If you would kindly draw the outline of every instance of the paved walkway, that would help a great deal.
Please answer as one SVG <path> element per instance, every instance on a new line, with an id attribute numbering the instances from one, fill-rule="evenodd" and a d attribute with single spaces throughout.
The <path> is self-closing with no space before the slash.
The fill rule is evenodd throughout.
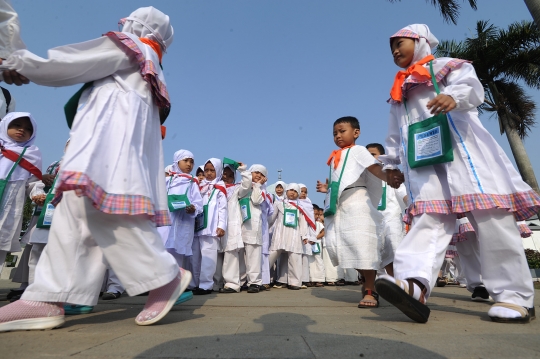
<path id="1" fill-rule="evenodd" d="M 490 304 L 472 302 L 466 289 L 448 286 L 436 289 L 430 301 L 431 316 L 427 325 L 412 322 L 400 312 L 383 301 L 378 309 L 359 309 L 355 306 L 360 298 L 360 288 L 353 286 L 305 289 L 300 291 L 276 289 L 258 294 L 214 294 L 198 297 L 174 309 L 166 318 L 156 325 L 148 327 L 138 327 L 133 320 L 144 304 L 146 297 L 123 297 L 114 301 L 100 301 L 92 314 L 69 317 L 62 328 L 49 331 L 0 333 L 0 357 L 5 358 L 202 358 L 433 358 L 527 358 L 540 357 L 540 325 L 538 319 L 527 325 L 513 325 L 492 323 L 486 313 Z M 0 295 L 15 285 L 3 279 L 0 283 Z M 536 306 L 539 311 L 540 299 L 537 295 Z"/>

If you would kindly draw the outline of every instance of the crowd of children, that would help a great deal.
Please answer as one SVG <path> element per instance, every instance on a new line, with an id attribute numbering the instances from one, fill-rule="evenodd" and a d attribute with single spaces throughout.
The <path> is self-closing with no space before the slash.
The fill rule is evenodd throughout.
<path id="1" fill-rule="evenodd" d="M 357 145 L 361 125 L 356 117 L 341 117 L 333 123 L 333 138 L 338 149 L 330 153 L 328 179 L 316 182 L 316 191 L 327 194 L 322 208 L 311 202 L 306 184 L 278 182 L 267 188 L 268 170 L 261 164 L 250 165 L 227 158 L 210 158 L 196 168 L 194 153 L 184 149 L 177 150 L 170 166 L 164 167 L 161 140 L 170 102 L 160 63 L 175 34 L 167 15 L 152 7 L 141 8 L 119 22 L 121 30 L 84 43 L 56 47 L 45 60 L 27 51 L 17 35 L 0 66 L 4 82 L 20 85 L 30 81 L 46 86 L 85 84 L 66 105 L 66 115 L 71 131 L 63 158 L 41 174 L 41 153 L 34 144 L 38 124 L 29 112 L 9 112 L 0 123 L 0 264 L 8 252 L 20 250 L 19 235 L 25 198 L 32 198 L 37 208 L 25 241 L 32 245 L 28 253 L 28 286 L 18 301 L 0 308 L 0 331 L 54 328 L 64 324 L 64 314 L 77 308 L 92 308 L 97 302 L 105 275 L 116 293 L 125 290 L 130 295 L 148 294 L 147 303 L 135 320 L 138 325 L 150 325 L 162 319 L 174 305 L 190 299 L 192 295 L 222 294 L 257 293 L 274 288 L 298 289 L 350 282 L 363 285 L 359 308 L 378 308 L 379 295 L 417 322 L 427 322 L 430 311 L 426 303 L 439 277 L 446 253 L 461 253 L 459 264 L 471 291 L 496 301 L 487 314 L 495 321 L 524 323 L 534 319 L 534 292 L 524 255 L 517 223 L 540 209 L 540 198 L 521 178 L 491 135 L 481 126 L 476 109 L 484 99 L 483 89 L 469 61 L 431 56 L 431 52 L 438 42 L 426 25 L 410 25 L 389 38 L 394 61 L 401 69 L 391 90 L 389 131 L 386 148 L 379 144 Z M 16 13 L 11 11 L 7 26 L 18 32 Z M 405 234 L 402 214 L 407 206 L 405 220 L 410 230 Z"/>

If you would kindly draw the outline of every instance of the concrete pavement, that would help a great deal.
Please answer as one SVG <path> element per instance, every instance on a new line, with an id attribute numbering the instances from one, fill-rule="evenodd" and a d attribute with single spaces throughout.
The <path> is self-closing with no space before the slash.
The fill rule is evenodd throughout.
<path id="1" fill-rule="evenodd" d="M 50 331 L 13 332 L 0 334 L 0 357 L 5 358 L 281 358 L 525 358 L 540 357 L 540 327 L 538 319 L 527 325 L 494 324 L 486 314 L 490 304 L 472 302 L 467 290 L 451 286 L 436 289 L 430 300 L 431 316 L 427 324 L 416 324 L 383 300 L 379 309 L 360 309 L 356 307 L 361 295 L 359 286 L 309 288 L 298 291 L 276 289 L 258 294 L 214 294 L 198 297 L 175 308 L 166 318 L 156 325 L 148 327 L 139 327 L 133 321 L 147 298 L 123 296 L 116 301 L 100 301 L 92 314 L 68 317 L 64 327 Z M 5 293 L 16 285 L 3 279 L 0 283 L 0 293 Z M 539 311 L 540 297 L 534 302 Z"/>

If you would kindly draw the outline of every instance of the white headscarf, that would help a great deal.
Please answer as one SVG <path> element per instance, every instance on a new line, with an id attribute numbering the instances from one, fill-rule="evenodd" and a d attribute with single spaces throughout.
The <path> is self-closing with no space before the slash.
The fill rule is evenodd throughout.
<path id="1" fill-rule="evenodd" d="M 118 25 L 123 25 L 121 31 L 131 33 L 139 37 L 144 37 L 158 42 L 161 46 L 164 53 L 172 43 L 174 31 L 170 23 L 170 17 L 153 7 L 149 6 L 140 8 L 131 13 L 128 17 L 120 20 Z"/>
<path id="2" fill-rule="evenodd" d="M 285 191 L 292 190 L 296 191 L 298 194 L 299 195 L 301 191 L 299 185 L 295 183 L 290 183 L 286 186 Z"/>
<path id="3" fill-rule="evenodd" d="M 23 151 L 24 147 L 28 147 L 24 155 L 25 159 L 41 170 L 42 162 L 41 153 L 38 147 L 34 146 L 33 144 L 35 140 L 37 131 L 37 125 L 32 115 L 26 112 L 11 112 L 4 117 L 0 123 L 0 145 L 7 149 L 19 154 Z M 33 128 L 33 132 L 29 140 L 22 142 L 18 142 L 9 137 L 7 133 L 9 124 L 14 120 L 22 117 L 27 117 L 29 118 Z M 0 155 L 0 178 L 6 178 L 14 163 L 14 162 Z M 10 177 L 10 181 L 26 180 L 32 175 L 26 170 L 19 166 L 18 165 Z"/>
<path id="4" fill-rule="evenodd" d="M 172 170 L 176 173 L 182 173 L 182 172 L 178 165 L 178 162 L 185 159 L 190 158 L 194 160 L 194 156 L 191 151 L 186 150 L 183 149 L 176 151 L 173 156 L 173 161 Z M 204 172 L 204 167 L 203 170 Z"/>
<path id="5" fill-rule="evenodd" d="M 258 164 L 253 164 L 248 170 L 248 172 L 258 172 L 262 173 L 266 178 L 267 176 L 267 170 L 265 166 Z"/>
<path id="6" fill-rule="evenodd" d="M 221 179 L 223 172 L 223 167 L 222 162 L 220 159 L 216 158 L 210 158 L 205 162 L 205 166 L 209 161 L 214 167 L 216 172 L 216 176 L 214 180 L 210 181 L 204 180 L 204 183 L 207 184 L 214 185 L 221 181 Z M 203 169 L 204 171 L 204 167 L 203 165 Z"/>
<path id="7" fill-rule="evenodd" d="M 433 49 L 437 47 L 439 43 L 438 39 L 431 33 L 429 27 L 424 24 L 413 24 L 407 26 L 400 30 L 395 34 L 390 37 L 390 39 L 397 37 L 405 37 L 415 39 L 415 46 L 414 55 L 412 60 L 411 65 L 417 62 L 427 56 L 431 54 Z"/>

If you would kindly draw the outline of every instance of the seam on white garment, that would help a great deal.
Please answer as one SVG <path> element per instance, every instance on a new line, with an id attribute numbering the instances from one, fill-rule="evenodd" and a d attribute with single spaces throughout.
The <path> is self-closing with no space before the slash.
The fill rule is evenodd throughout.
<path id="1" fill-rule="evenodd" d="M 406 182 L 406 187 L 408 187 L 411 204 L 414 203 L 414 199 L 411 188 L 410 187 L 410 178 L 408 169 L 409 167 L 408 160 L 405 160 L 405 154 L 407 154 L 407 148 L 404 142 L 402 129 L 400 126 L 400 133 L 401 141 L 404 153 L 404 159 L 406 163 L 406 166 L 403 166 L 405 171 L 405 174 L 408 180 Z"/>
<path id="2" fill-rule="evenodd" d="M 471 156 L 465 144 L 461 135 L 457 129 L 453 120 L 452 119 L 451 115 L 447 112 L 447 116 L 450 123 L 452 127 L 458 136 L 459 137 L 459 141 L 463 148 L 463 149 L 467 155 L 467 160 L 475 178 L 477 182 L 477 184 L 481 193 L 484 194 L 484 190 L 476 171 L 474 164 L 473 164 Z"/>

